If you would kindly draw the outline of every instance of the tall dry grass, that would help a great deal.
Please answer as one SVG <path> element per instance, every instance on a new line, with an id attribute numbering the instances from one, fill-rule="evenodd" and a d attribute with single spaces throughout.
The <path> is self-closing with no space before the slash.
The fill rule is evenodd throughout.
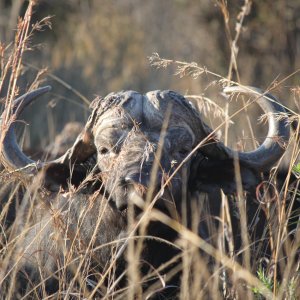
<path id="1" fill-rule="evenodd" d="M 88 244 L 81 243 L 77 237 L 93 206 L 91 202 L 72 226 L 76 228 L 71 236 L 65 233 L 70 225 L 57 207 L 53 207 L 39 196 L 40 188 L 37 181 L 23 188 L 22 179 L 18 173 L 2 169 L 0 180 L 1 209 L 0 220 L 1 235 L 0 294 L 3 299 L 15 299 L 16 293 L 17 264 L 22 258 L 18 248 L 32 226 L 32 219 L 36 218 L 40 209 L 49 211 L 49 222 L 55 223 L 55 230 L 49 234 L 49 238 L 62 249 L 60 264 L 55 274 L 46 275 L 41 269 L 42 279 L 37 283 L 29 283 L 22 298 L 39 299 L 65 298 L 92 299 L 150 299 L 163 290 L 172 289 L 168 284 L 168 279 L 181 273 L 181 283 L 177 296 L 181 299 L 291 299 L 300 298 L 299 249 L 300 238 L 299 223 L 299 210 L 293 210 L 299 200 L 299 184 L 300 168 L 298 164 L 299 150 L 299 125 L 292 133 L 287 152 L 278 166 L 274 167 L 269 177 L 258 187 L 254 199 L 247 196 L 239 185 L 237 196 L 232 197 L 201 194 L 194 196 L 193 213 L 190 227 L 187 224 L 189 220 L 172 218 L 153 208 L 154 201 L 158 197 L 150 192 L 145 203 L 138 198 L 135 204 L 144 210 L 143 216 L 138 222 L 134 219 L 133 206 L 128 208 L 128 234 L 111 242 L 111 257 L 103 272 L 94 267 L 94 255 L 98 247 L 106 247 L 110 245 L 95 245 L 94 240 L 104 215 L 99 213 L 92 238 Z M 7 96 L 3 99 L 1 112 L 5 112 L 1 125 L 1 141 L 3 141 L 7 125 L 14 121 L 12 113 L 12 101 L 18 93 L 18 81 L 22 68 L 22 60 L 24 52 L 30 49 L 30 38 L 33 33 L 30 24 L 34 2 L 30 1 L 24 18 L 19 22 L 14 45 L 1 46 L 1 77 L 0 92 L 4 83 L 8 83 Z M 239 72 L 236 48 L 244 18 L 250 10 L 251 2 L 246 0 L 237 23 L 239 30 L 233 35 L 229 25 L 229 13 L 225 1 L 217 1 L 224 16 L 225 30 L 232 51 L 226 78 L 196 64 L 162 59 L 156 54 L 151 57 L 151 64 L 157 67 L 176 66 L 178 76 L 191 76 L 197 80 L 198 76 L 209 75 L 213 86 L 223 86 L 233 82 L 233 73 L 239 85 Z M 158 269 L 153 269 L 145 276 L 140 270 L 140 260 L 144 243 L 147 238 L 147 226 L 151 220 L 158 220 L 178 232 L 179 237 L 174 246 L 180 253 L 170 261 Z M 232 117 L 229 113 L 233 100 L 226 102 L 225 108 L 217 106 L 210 99 L 201 96 L 191 97 L 204 113 L 214 113 L 221 118 L 220 128 L 225 128 L 225 143 L 228 138 L 227 134 Z M 128 284 L 120 290 L 119 284 L 125 278 L 123 273 L 117 279 L 115 273 L 121 256 L 127 261 Z M 59 280 L 58 293 L 52 295 L 47 295 L 45 283 L 51 276 Z M 221 200 L 220 215 L 210 218 L 207 206 L 212 199 Z M 256 215 L 265 218 L 267 222 L 260 240 L 255 240 L 255 231 L 259 230 Z M 198 234 L 198 222 L 206 225 L 211 235 L 211 241 L 203 240 Z M 47 229 L 47 224 L 42 224 L 31 243 L 37 243 Z M 293 87 L 291 91 L 298 106 L 300 98 L 299 88 Z M 292 111 L 291 122 L 299 119 L 299 111 Z M 275 84 L 270 83 L 270 91 L 284 84 L 284 80 Z M 185 208 L 187 195 L 183 195 L 183 212 Z M 29 89 L 37 85 L 41 74 L 38 73 L 37 80 Z M 247 121 L 251 129 L 251 116 L 247 116 Z M 248 214 L 252 207 L 259 211 Z M 64 207 L 64 212 L 71 211 L 71 207 Z M 241 240 L 240 249 L 236 244 L 237 239 Z M 78 192 L 71 187 L 70 195 Z M 148 283 L 147 289 L 142 288 L 142 283 Z M 252 144 L 257 144 L 253 133 Z M 238 232 L 240 239 L 233 236 Z M 237 171 L 236 178 L 239 183 L 239 175 Z M 40 29 L 40 24 L 32 29 Z M 243 109 L 249 104 L 244 102 Z M 10 215 L 17 215 L 11 220 Z"/>

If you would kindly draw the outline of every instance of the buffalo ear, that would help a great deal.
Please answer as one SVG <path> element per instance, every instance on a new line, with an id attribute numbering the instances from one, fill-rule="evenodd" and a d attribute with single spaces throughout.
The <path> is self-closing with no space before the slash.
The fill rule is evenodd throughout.
<path id="1" fill-rule="evenodd" d="M 69 184 L 71 184 L 76 187 L 78 187 L 82 181 L 86 178 L 87 173 L 86 169 L 80 166 L 76 166 L 71 170 L 67 165 L 53 162 L 44 167 L 42 173 L 43 171 L 42 178 L 42 183 L 43 187 L 52 192 L 57 192 L 61 189 L 67 189 Z"/>
<path id="2" fill-rule="evenodd" d="M 71 165 L 83 163 L 89 159 L 92 155 L 96 153 L 96 147 L 94 141 L 94 137 L 93 130 L 97 120 L 99 107 L 101 107 L 100 103 L 102 99 L 96 98 L 90 106 L 93 110 L 87 121 L 87 122 L 84 128 L 77 138 L 72 147 L 60 158 L 56 161 L 66 165 Z"/>
<path id="3" fill-rule="evenodd" d="M 66 165 L 74 164 L 83 163 L 87 160 L 94 154 L 96 153 L 96 148 L 94 143 L 94 139 L 93 135 L 90 130 L 88 130 L 85 128 L 80 134 L 77 138 L 73 145 L 58 161 Z"/>
<path id="4" fill-rule="evenodd" d="M 93 168 L 94 175 L 97 171 L 95 167 L 96 163 L 93 157 L 96 153 L 96 148 L 94 141 L 93 129 L 97 119 L 99 104 L 101 99 L 97 98 L 93 102 L 91 107 L 93 110 L 84 128 L 77 138 L 72 147 L 68 149 L 64 155 L 54 161 L 46 163 L 43 168 L 43 185 L 47 190 L 55 192 L 59 191 L 62 188 L 67 189 L 69 184 L 77 187 L 84 181 Z M 97 180 L 91 183 L 93 186 L 97 186 Z"/>
<path id="5" fill-rule="evenodd" d="M 225 194 L 233 194 L 237 192 L 237 188 L 234 163 L 233 159 L 220 160 L 210 159 L 202 156 L 200 160 L 196 158 L 194 163 L 193 161 L 190 179 L 191 179 L 190 185 L 192 189 L 205 192 L 211 192 L 216 189 L 222 189 Z M 249 191 L 253 191 L 256 187 L 259 182 L 259 174 L 252 169 L 247 166 L 240 164 L 240 175 L 242 183 L 243 190 Z"/>
<path id="6" fill-rule="evenodd" d="M 43 185 L 47 190 L 55 192 L 60 190 L 61 188 L 66 189 L 70 183 L 71 184 L 76 187 L 78 187 L 88 174 L 95 166 L 96 162 L 94 161 L 93 156 L 96 152 L 96 148 L 94 142 L 93 135 L 88 130 L 83 130 L 83 132 L 79 135 L 74 144 L 63 156 L 58 159 L 48 163 L 46 163 L 43 169 Z"/>

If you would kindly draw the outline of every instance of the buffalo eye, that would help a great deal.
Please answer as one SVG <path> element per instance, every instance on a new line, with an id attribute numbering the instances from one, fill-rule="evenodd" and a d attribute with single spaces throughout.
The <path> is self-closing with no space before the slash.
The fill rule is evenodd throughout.
<path id="1" fill-rule="evenodd" d="M 105 147 L 101 147 L 99 150 L 99 153 L 102 155 L 108 154 L 109 153 L 109 149 Z"/>

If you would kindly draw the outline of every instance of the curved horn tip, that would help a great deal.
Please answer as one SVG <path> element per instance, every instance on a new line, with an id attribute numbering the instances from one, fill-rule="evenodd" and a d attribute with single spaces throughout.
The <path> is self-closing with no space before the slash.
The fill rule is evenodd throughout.
<path id="1" fill-rule="evenodd" d="M 33 96 L 34 98 L 39 96 L 40 95 L 41 95 L 50 91 L 51 91 L 52 87 L 49 85 L 41 87 L 40 87 L 27 93 L 23 95 L 24 98 L 24 96 L 27 97 L 25 96 L 29 97 L 28 96 L 32 97 Z M 22 97 L 22 96 L 16 99 L 17 100 Z"/>
<path id="2" fill-rule="evenodd" d="M 37 90 L 41 90 L 40 91 L 45 93 L 51 91 L 52 90 L 52 86 L 48 85 L 46 86 L 44 86 L 37 89 Z"/>
<path id="3" fill-rule="evenodd" d="M 227 94 L 236 93 L 252 93 L 263 94 L 264 92 L 259 88 L 254 87 L 250 86 L 234 85 L 232 86 L 227 86 L 223 88 L 223 93 Z"/>
<path id="4" fill-rule="evenodd" d="M 48 89 L 49 92 L 52 88 L 52 86 L 48 85 L 44 87 Z"/>

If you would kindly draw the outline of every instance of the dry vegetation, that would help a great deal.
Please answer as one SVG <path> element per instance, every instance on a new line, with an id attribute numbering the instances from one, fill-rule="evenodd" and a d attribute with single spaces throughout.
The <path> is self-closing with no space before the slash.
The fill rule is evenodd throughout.
<path id="1" fill-rule="evenodd" d="M 145 216 L 136 225 L 139 230 L 130 232 L 125 244 L 129 246 L 114 253 L 104 273 L 99 273 L 93 266 L 93 244 L 84 245 L 74 242 L 70 247 L 66 246 L 62 262 L 55 276 L 59 281 L 59 292 L 50 298 L 45 292 L 45 279 L 37 285 L 29 285 L 24 298 L 35 299 L 95 299 L 149 299 L 165 287 L 165 279 L 182 270 L 179 299 L 285 299 L 300 299 L 300 268 L 299 253 L 300 237 L 299 222 L 300 192 L 299 187 L 300 167 L 298 163 L 299 151 L 299 116 L 300 90 L 297 85 L 299 64 L 296 49 L 290 49 L 288 55 L 293 64 L 287 64 L 283 56 L 285 42 L 282 31 L 275 35 L 279 38 L 278 48 L 272 45 L 274 29 L 261 39 L 259 26 L 273 20 L 264 16 L 270 9 L 270 1 L 255 6 L 257 18 L 251 17 L 251 1 L 244 1 L 241 7 L 228 7 L 226 1 L 199 4 L 199 1 L 175 1 L 176 5 L 168 1 L 159 8 L 152 4 L 143 4 L 145 9 L 138 9 L 138 1 L 131 0 L 118 5 L 103 3 L 84 4 L 86 1 L 71 1 L 59 7 L 57 14 L 59 19 L 65 5 L 71 11 L 66 16 L 69 25 L 61 28 L 62 34 L 58 36 L 58 24 L 54 26 L 53 33 L 47 33 L 57 46 L 52 45 L 47 49 L 39 50 L 38 63 L 27 52 L 33 48 L 34 42 L 42 41 L 45 28 L 50 26 L 49 18 L 45 16 L 38 22 L 33 21 L 33 11 L 45 7 L 47 12 L 57 5 L 42 0 L 40 6 L 35 6 L 34 1 L 26 2 L 26 11 L 18 23 L 13 43 L 9 43 L 14 16 L 22 5 L 21 1 L 15 1 L 15 6 L 11 8 L 11 19 L 7 21 L 7 30 L 0 45 L 0 87 L 2 120 L 0 141 L 2 142 L 8 122 L 13 122 L 12 101 L 22 90 L 31 90 L 45 80 L 52 80 L 73 93 L 62 97 L 82 99 L 75 103 L 79 108 L 70 119 L 78 119 L 78 110 L 82 121 L 87 115 L 87 100 L 78 90 L 91 97 L 93 93 L 101 91 L 101 95 L 117 89 L 144 89 L 171 87 L 185 91 L 211 124 L 222 130 L 225 142 L 235 144 L 242 149 L 255 146 L 257 133 L 250 124 L 254 117 L 240 110 L 245 104 L 239 106 L 233 101 L 215 103 L 205 94 L 198 95 L 201 88 L 220 90 L 220 86 L 225 86 L 233 82 L 250 82 L 257 85 L 267 85 L 269 91 L 280 92 L 291 100 L 284 103 L 291 114 L 290 119 L 294 126 L 287 153 L 262 184 L 257 187 L 256 199 L 249 199 L 241 190 L 235 198 L 222 195 L 220 216 L 216 219 L 221 224 L 212 238 L 211 244 L 203 240 L 197 234 L 199 217 L 205 215 L 205 207 L 196 207 L 192 229 L 188 229 L 184 220 L 180 223 L 156 211 L 145 212 Z M 14 299 L 15 293 L 16 266 L 21 257 L 16 248 L 17 242 L 29 228 L 32 215 L 37 214 L 36 207 L 40 200 L 36 193 L 39 189 L 36 183 L 26 188 L 17 173 L 2 168 L 0 172 L 0 286 L 9 277 L 9 284 L 0 288 L 1 299 Z M 180 233 L 180 238 L 174 246 L 179 249 L 182 263 L 178 269 L 169 269 L 166 275 L 162 276 L 145 290 L 141 289 L 142 283 L 163 272 L 164 266 L 143 278 L 138 270 L 139 259 L 148 221 L 157 218 Z M 183 46 L 176 49 L 155 48 L 149 46 L 161 37 L 158 27 L 164 34 L 167 26 L 173 27 L 172 11 L 181 8 L 183 12 L 179 17 L 183 24 L 194 29 L 190 50 Z M 113 275 L 121 250 L 126 252 L 126 259 L 128 263 L 128 286 L 120 290 Z M 201 45 L 206 38 L 197 21 L 206 12 L 208 24 L 220 30 L 221 21 L 226 26 L 212 39 L 207 39 L 206 49 L 198 56 L 189 54 L 205 48 Z M 258 225 L 246 215 L 253 205 L 268 222 L 259 241 L 253 239 Z M 300 10 L 300 6 L 292 1 L 282 10 L 283 1 L 278 1 L 273 9 L 280 14 L 276 20 L 280 23 L 287 18 L 294 21 L 291 9 Z M 247 133 L 239 137 L 238 144 L 229 133 L 231 124 L 243 112 L 243 121 L 237 121 L 247 126 Z M 49 131 L 49 137 L 42 141 L 43 146 L 55 137 L 57 117 L 48 111 L 49 128 L 43 128 L 43 132 Z M 146 56 L 154 67 L 168 69 L 157 88 L 154 77 L 165 72 L 159 70 L 152 78 L 148 77 Z M 28 61 L 36 65 L 41 63 L 43 55 L 48 57 L 51 51 L 51 72 L 39 67 L 39 71 L 33 70 Z M 236 238 L 232 235 L 238 231 L 232 225 L 232 214 L 238 214 L 238 230 L 242 232 L 241 246 L 237 253 Z M 63 233 L 67 226 L 50 204 L 49 208 L 59 232 Z M 156 53 L 158 49 L 161 56 L 182 57 L 189 61 L 204 59 L 209 68 L 203 67 L 195 63 L 162 58 Z M 185 41 L 183 28 L 179 28 L 169 36 L 171 44 L 181 38 Z M 293 48 L 292 30 L 299 32 L 298 25 L 287 29 L 290 47 Z M 49 235 L 50 238 L 64 245 L 66 236 Z M 250 51 L 243 42 L 238 52 L 239 40 L 255 39 L 250 44 Z M 275 57 L 268 54 L 276 51 L 280 73 L 274 66 Z M 221 47 L 220 35 L 226 35 L 228 46 Z M 250 55 L 248 51 L 261 54 L 260 63 Z M 210 71 L 211 67 L 225 74 L 226 70 L 228 66 L 226 76 Z M 27 136 L 24 146 L 36 148 L 31 145 Z M 149 27 L 151 34 L 145 37 L 144 29 Z M 290 75 L 278 78 L 273 77 L 278 73 Z M 71 65 L 75 76 L 67 75 Z M 150 12 L 153 17 L 145 21 L 145 16 Z M 243 27 L 248 17 L 249 30 Z M 179 76 L 170 78 L 169 70 Z M 225 60 L 220 51 L 224 51 L 229 59 Z M 54 95 L 53 106 L 57 103 L 58 96 Z M 274 67 L 262 71 L 268 64 Z M 205 199 L 207 195 L 199 195 L 199 199 Z M 78 219 L 78 228 L 84 219 Z M 3 1 L 2 8 L 9 9 Z M 129 213 L 129 223 L 134 221 Z M 220 23 L 213 18 L 216 14 Z M 156 17 L 160 11 L 163 17 Z M 70 87 L 64 80 L 71 82 Z M 164 10 L 170 10 L 168 15 Z"/>

